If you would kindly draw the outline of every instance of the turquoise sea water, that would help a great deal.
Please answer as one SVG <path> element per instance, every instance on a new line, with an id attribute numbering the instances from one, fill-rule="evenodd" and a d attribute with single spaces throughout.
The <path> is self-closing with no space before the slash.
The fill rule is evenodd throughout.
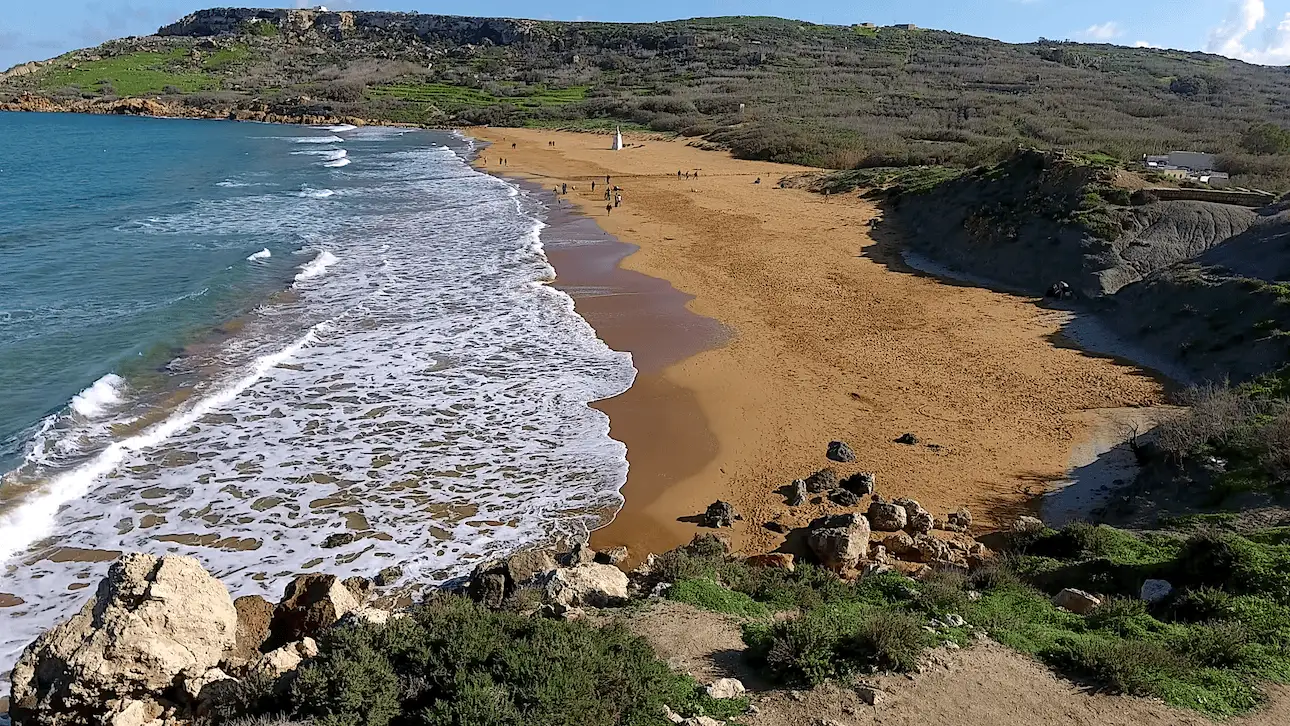
<path id="1" fill-rule="evenodd" d="M 286 579 L 305 571 L 370 575 L 395 562 L 423 583 L 463 574 L 478 560 L 540 539 L 583 532 L 620 506 L 626 450 L 608 436 L 608 420 L 587 403 L 625 391 L 635 375 L 629 356 L 609 350 L 574 310 L 570 298 L 546 285 L 554 276 L 539 243 L 546 209 L 518 186 L 470 169 L 471 141 L 454 135 L 384 128 L 306 127 L 122 117 L 0 113 L 0 592 L 20 604 L 0 609 L 0 673 L 40 631 L 81 605 L 113 552 L 140 551 L 194 555 L 237 593 L 279 595 Z M 353 534 L 354 542 L 329 550 L 321 544 L 338 531 Z"/>

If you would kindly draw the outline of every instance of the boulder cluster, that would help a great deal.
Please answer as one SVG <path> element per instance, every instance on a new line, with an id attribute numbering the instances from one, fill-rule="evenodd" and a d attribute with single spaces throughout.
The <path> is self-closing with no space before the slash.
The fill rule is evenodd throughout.
<path id="1" fill-rule="evenodd" d="M 363 577 L 342 581 L 333 575 L 303 575 L 289 583 L 281 601 L 274 604 L 257 595 L 233 599 L 224 585 L 190 557 L 129 554 L 114 563 L 94 595 L 79 613 L 37 638 L 21 655 L 12 673 L 11 717 L 15 726 L 74 726 L 105 724 L 112 726 L 167 726 L 200 720 L 247 679 L 267 679 L 287 688 L 299 665 L 319 652 L 314 637 L 342 620 L 386 622 L 393 614 L 368 605 L 374 584 Z M 392 568 L 382 572 L 384 580 L 397 579 Z"/>

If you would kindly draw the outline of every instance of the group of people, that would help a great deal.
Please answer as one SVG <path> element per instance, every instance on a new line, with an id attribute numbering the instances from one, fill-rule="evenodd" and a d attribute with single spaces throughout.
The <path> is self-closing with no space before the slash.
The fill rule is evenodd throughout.
<path id="1" fill-rule="evenodd" d="M 677 175 L 678 179 L 683 178 L 684 173 L 684 179 L 699 178 L 699 172 L 700 171 L 696 170 L 692 173 L 688 171 L 684 172 L 678 170 Z"/>

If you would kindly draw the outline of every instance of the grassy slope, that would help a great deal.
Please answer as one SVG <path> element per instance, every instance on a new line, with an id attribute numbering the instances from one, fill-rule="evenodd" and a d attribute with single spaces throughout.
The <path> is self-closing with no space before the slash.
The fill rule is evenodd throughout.
<path id="1" fill-rule="evenodd" d="M 114 41 L 95 55 L 127 54 L 124 60 L 72 54 L 36 75 L 11 81 L 7 88 L 99 94 L 106 79 L 118 94 L 155 94 L 170 86 L 185 93 L 219 90 L 242 98 L 286 103 L 304 94 L 337 112 L 442 124 L 474 122 L 541 125 L 600 126 L 624 122 L 713 139 L 745 156 L 844 168 L 856 166 L 969 165 L 996 160 L 1018 144 L 1102 152 L 1124 159 L 1175 148 L 1198 148 L 1226 154 L 1225 164 L 1251 184 L 1279 185 L 1290 176 L 1290 156 L 1252 153 L 1242 146 L 1242 136 L 1251 125 L 1267 122 L 1290 125 L 1290 79 L 1278 71 L 1198 53 L 1043 42 L 1020 46 L 945 32 L 823 26 L 771 18 L 738 17 L 636 25 L 537 22 L 527 40 L 511 45 L 457 45 L 433 36 L 423 40 L 409 34 L 353 31 L 341 43 L 319 34 L 293 42 L 263 22 L 247 27 L 238 39 L 218 38 L 218 44 L 247 47 L 246 56 L 222 66 L 178 56 L 200 41 L 188 37 Z M 359 85 L 360 93 L 334 93 L 337 85 Z"/>

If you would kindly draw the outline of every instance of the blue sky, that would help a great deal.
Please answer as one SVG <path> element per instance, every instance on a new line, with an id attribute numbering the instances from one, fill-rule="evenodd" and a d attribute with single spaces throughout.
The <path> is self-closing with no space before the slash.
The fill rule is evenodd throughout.
<path id="1" fill-rule="evenodd" d="M 1025 43 L 1042 37 L 1211 51 L 1257 63 L 1290 65 L 1290 0 L 904 0 L 895 3 L 882 0 L 554 0 L 543 3 L 497 0 L 320 0 L 333 9 L 385 9 L 473 15 L 621 21 L 646 21 L 710 15 L 775 15 L 829 23 L 875 22 L 881 24 L 912 22 L 924 27 L 937 28 Z M 0 70 L 25 60 L 41 59 L 124 35 L 142 35 L 193 10 L 214 5 L 236 5 L 239 0 L 0 0 Z M 302 3 L 243 0 L 246 4 L 296 6 Z"/>

